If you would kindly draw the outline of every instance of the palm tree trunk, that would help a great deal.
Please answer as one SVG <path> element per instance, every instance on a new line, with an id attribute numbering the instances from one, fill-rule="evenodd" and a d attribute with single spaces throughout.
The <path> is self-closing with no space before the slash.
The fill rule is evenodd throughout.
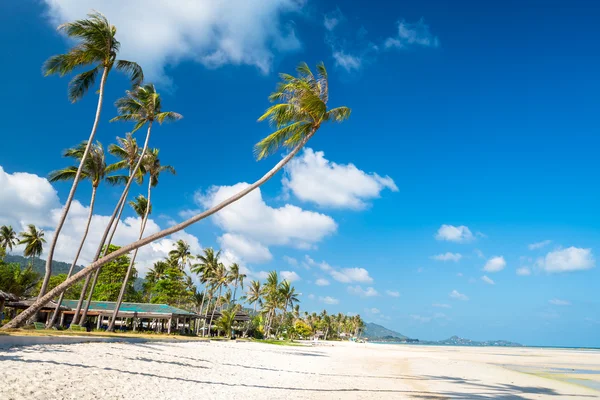
<path id="1" fill-rule="evenodd" d="M 115 322 L 126 290 L 130 274 L 131 274 L 135 260 L 137 256 L 139 249 L 136 249 L 131 259 L 122 285 L 120 291 L 115 308 L 108 327 L 107 331 L 114 331 Z M 148 183 L 147 204 L 143 219 L 142 219 L 141 223 L 139 239 L 138 240 L 142 238 L 149 215 L 151 204 L 151 195 L 152 179 L 148 178 Z"/>
<path id="2" fill-rule="evenodd" d="M 217 304 L 216 303 L 214 309 L 213 307 L 213 312 L 212 312 L 209 324 L 209 333 L 210 333 L 214 316 L 216 309 Z M 219 294 L 217 298 L 217 302 L 218 302 L 221 296 L 222 286 L 222 284 L 220 284 L 219 287 Z"/>
<path id="3" fill-rule="evenodd" d="M 202 311 L 204 306 L 204 303 L 206 295 L 206 286 L 203 290 L 202 295 L 202 301 L 200 307 L 200 311 L 199 309 L 198 315 L 202 315 Z M 198 335 L 199 331 L 199 327 L 200 325 L 197 319 L 196 321 L 197 326 L 196 331 L 196 335 Z"/>
<path id="4" fill-rule="evenodd" d="M 238 284 L 238 280 L 236 277 L 235 283 L 233 297 L 233 303 L 235 306 L 236 300 L 236 295 Z"/>
<path id="5" fill-rule="evenodd" d="M 149 140 L 151 134 L 152 122 L 149 122 L 147 133 L 142 151 L 137 163 L 130 176 L 117 205 L 105 230 L 101 241 L 94 258 L 95 262 L 97 261 L 104 247 L 104 251 L 101 258 L 105 257 L 111 244 L 112 236 L 107 243 L 106 240 L 111 227 L 115 221 L 116 216 L 121 204 L 125 202 L 125 200 L 135 176 L 135 171 L 138 171 L 142 162 L 148 147 Z M 87 302 L 79 322 L 84 321 L 88 311 L 100 270 L 98 267 L 95 272 L 89 293 Z M 82 307 L 83 300 L 89 281 L 89 276 L 88 274 L 74 316 L 73 322 L 76 323 L 80 311 Z M 106 241 L 106 247 L 104 245 Z"/>
<path id="6" fill-rule="evenodd" d="M 213 294 L 212 290 L 211 289 L 210 294 L 209 300 L 207 304 L 207 305 L 203 322 L 203 338 L 206 334 L 206 323 L 208 318 L 208 314 L 211 302 L 212 302 Z"/>
<path id="7" fill-rule="evenodd" d="M 55 247 L 56 247 L 58 238 L 66 220 L 68 213 L 76 191 L 86 159 L 90 151 L 97 129 L 101 113 L 103 101 L 105 84 L 109 71 L 108 67 L 104 67 L 102 77 L 100 83 L 99 96 L 95 118 L 90 135 L 88 139 L 86 147 L 83 154 L 64 208 L 52 239 L 48 252 L 45 268 L 45 274 L 38 298 L 41 299 L 46 292 L 52 272 L 52 263 Z"/>
<path id="8" fill-rule="evenodd" d="M 229 205 L 239 200 L 269 180 L 291 160 L 305 145 L 314 134 L 316 130 L 313 130 L 285 157 L 261 178 L 245 189 L 232 196 L 213 207 L 182 222 L 132 243 L 122 247 L 118 250 L 101 258 L 93 262 L 84 269 L 54 288 L 42 297 L 37 299 L 32 305 L 0 329 L 7 329 L 16 328 L 20 326 L 50 300 L 64 291 L 80 280 L 94 272 L 100 268 L 106 263 L 111 261 L 126 253 L 184 229 L 189 226 L 214 214 Z"/>
<path id="9" fill-rule="evenodd" d="M 70 278 L 77 262 L 87 237 L 93 214 L 97 189 L 97 187 L 93 185 L 90 203 L 90 208 L 86 225 L 84 233 L 77 252 L 68 272 L 66 279 Z M 60 294 L 53 316 L 50 321 L 45 328 L 49 329 L 52 325 L 53 326 L 57 318 L 64 296 L 65 292 Z"/>

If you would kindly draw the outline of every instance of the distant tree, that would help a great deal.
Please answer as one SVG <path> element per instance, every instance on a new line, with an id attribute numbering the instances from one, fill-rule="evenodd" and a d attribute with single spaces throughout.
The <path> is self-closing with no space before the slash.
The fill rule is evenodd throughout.
<path id="1" fill-rule="evenodd" d="M 294 327 L 296 334 L 304 338 L 308 338 L 312 333 L 312 331 L 309 325 L 303 321 L 299 320 L 295 322 Z"/>
<path id="2" fill-rule="evenodd" d="M 21 241 L 20 239 L 19 244 L 25 245 L 24 256 L 31 258 L 31 265 L 33 265 L 33 260 L 41 255 L 43 251 L 43 244 L 46 243 L 43 230 L 39 229 L 39 231 L 33 224 L 29 224 L 26 231 L 20 233 Z"/>
<path id="3" fill-rule="evenodd" d="M 0 290 L 7 292 L 19 297 L 30 296 L 34 291 L 36 285 L 40 279 L 40 275 L 33 271 L 32 266 L 23 267 L 17 263 L 6 263 L 0 260 Z"/>
<path id="4" fill-rule="evenodd" d="M 130 262 L 130 258 L 126 255 L 122 255 L 115 260 L 106 264 L 99 275 L 97 284 L 92 296 L 92 300 L 97 301 L 116 301 L 122 284 L 125 278 Z M 131 272 L 130 280 L 125 293 L 125 301 L 131 301 L 138 299 L 134 287 L 133 282 L 137 276 L 137 271 L 134 267 Z M 118 250 L 119 246 L 111 245 L 108 251 L 109 253 Z"/>
<path id="5" fill-rule="evenodd" d="M 6 251 L 6 250 L 13 251 L 13 246 L 17 244 L 19 240 L 18 239 L 17 234 L 14 230 L 11 225 L 7 226 L 5 225 L 0 228 L 0 248 Z"/>

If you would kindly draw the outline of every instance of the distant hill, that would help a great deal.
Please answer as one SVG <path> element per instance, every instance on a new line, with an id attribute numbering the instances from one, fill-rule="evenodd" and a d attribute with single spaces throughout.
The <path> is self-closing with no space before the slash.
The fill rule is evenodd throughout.
<path id="1" fill-rule="evenodd" d="M 29 265 L 31 259 L 18 255 L 14 255 L 6 254 L 4 261 L 8 263 L 17 263 L 24 267 Z M 53 275 L 63 274 L 67 274 L 71 264 L 63 262 L 57 261 L 52 261 L 52 271 Z M 33 265 L 33 270 L 38 273 L 42 276 L 45 274 L 45 266 L 46 260 L 42 259 L 36 258 Z M 84 268 L 80 266 L 75 266 L 74 273 L 79 271 Z"/>
<path id="2" fill-rule="evenodd" d="M 523 345 L 521 344 L 504 340 L 473 341 L 473 340 L 457 337 L 459 336 L 453 336 L 448 339 L 439 341 L 421 341 L 420 344 L 444 345 L 467 346 L 485 346 L 508 347 L 522 347 Z"/>
<path id="3" fill-rule="evenodd" d="M 366 323 L 362 336 L 371 340 L 382 339 L 388 339 L 385 341 L 393 341 L 393 339 L 397 339 L 397 341 L 400 341 L 408 339 L 405 335 L 388 329 L 380 325 L 373 323 Z"/>

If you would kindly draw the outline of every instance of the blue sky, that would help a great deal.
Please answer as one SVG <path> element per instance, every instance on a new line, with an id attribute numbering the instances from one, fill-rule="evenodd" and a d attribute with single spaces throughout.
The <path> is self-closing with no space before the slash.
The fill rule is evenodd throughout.
<path id="1" fill-rule="evenodd" d="M 600 274 L 596 265 L 599 235 L 598 132 L 600 44 L 597 23 L 600 12 L 587 1 L 518 2 L 424 1 L 379 5 L 361 1 L 348 2 L 273 0 L 251 10 L 240 1 L 229 9 L 207 0 L 193 8 L 157 0 L 139 8 L 94 0 L 26 1 L 1 4 L 0 28 L 8 61 L 0 65 L 3 89 L 0 105 L 5 112 L 0 161 L 0 223 L 22 224 L 34 221 L 52 234 L 56 212 L 67 196 L 69 184 L 51 185 L 44 179 L 50 171 L 67 165 L 60 152 L 88 137 L 97 98 L 92 92 L 75 105 L 66 98 L 67 79 L 41 77 L 43 60 L 68 48 L 69 43 L 54 31 L 57 23 L 83 16 L 91 8 L 104 12 L 117 27 L 123 57 L 139 61 L 162 93 L 164 108 L 184 114 L 182 122 L 155 128 L 151 145 L 161 148 L 161 162 L 175 166 L 178 176 L 165 176 L 153 194 L 155 214 L 149 231 L 161 229 L 246 183 L 257 179 L 281 157 L 280 153 L 257 163 L 251 146 L 271 131 L 267 124 L 256 123 L 281 72 L 292 72 L 297 62 L 325 62 L 330 74 L 330 106 L 347 105 L 354 110 L 349 122 L 323 127 L 294 164 L 230 211 L 189 228 L 183 236 L 164 240 L 142 253 L 142 270 L 180 238 L 193 242 L 195 248 L 222 247 L 230 260 L 241 262 L 254 278 L 271 269 L 286 271 L 302 294 L 302 308 L 311 311 L 352 312 L 418 339 L 442 339 L 455 334 L 474 339 L 506 339 L 534 345 L 600 346 L 600 304 L 597 299 Z M 116 114 L 112 104 L 127 87 L 126 79 L 115 72 L 109 78 L 104 109 L 97 137 L 105 146 L 132 127 L 107 121 Z M 57 254 L 68 262 L 89 197 L 89 185 L 83 184 L 77 194 L 78 205 Z M 102 186 L 97 212 L 97 230 L 111 211 L 119 192 Z M 129 220 L 119 237 L 123 245 L 135 236 L 135 219 Z"/>

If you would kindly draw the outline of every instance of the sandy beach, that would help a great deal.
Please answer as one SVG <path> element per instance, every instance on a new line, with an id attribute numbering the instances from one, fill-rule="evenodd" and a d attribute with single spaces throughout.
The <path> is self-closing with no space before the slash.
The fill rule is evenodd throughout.
<path id="1" fill-rule="evenodd" d="M 322 343 L 317 346 L 279 346 L 259 343 L 227 342 L 149 342 L 142 343 L 92 343 L 37 345 L 0 350 L 0 399 L 193 399 L 388 399 L 517 399 L 600 398 L 600 392 L 583 385 L 600 388 L 600 351 L 551 349 L 438 347 L 340 343 Z"/>

